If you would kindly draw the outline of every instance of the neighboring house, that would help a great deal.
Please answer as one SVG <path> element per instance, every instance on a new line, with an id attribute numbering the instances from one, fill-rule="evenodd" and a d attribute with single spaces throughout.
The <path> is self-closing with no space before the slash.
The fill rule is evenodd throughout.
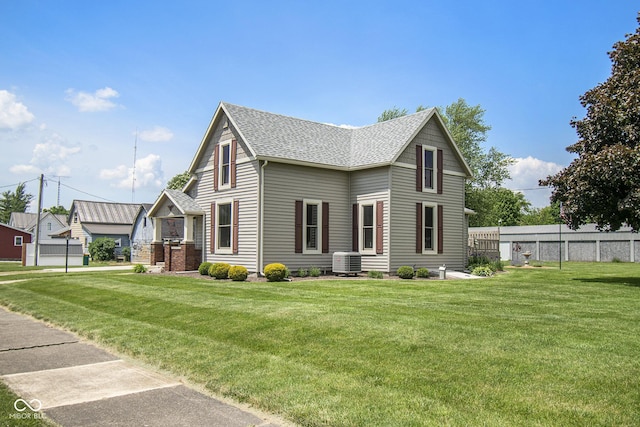
<path id="1" fill-rule="evenodd" d="M 67 227 L 67 219 L 66 215 L 53 214 L 49 212 L 41 212 L 39 241 L 52 239 L 57 237 L 57 235 Z M 26 231 L 34 235 L 35 238 L 37 222 L 37 213 L 24 213 L 12 212 L 10 218 L 9 225 Z"/>
<path id="2" fill-rule="evenodd" d="M 640 262 L 640 236 L 629 227 L 623 227 L 615 232 L 608 232 L 598 231 L 595 224 L 586 224 L 573 231 L 565 225 L 547 225 L 492 227 L 474 227 L 469 229 L 469 245 L 472 253 L 478 242 L 489 238 L 495 242 L 494 246 L 498 246 L 501 260 L 521 263 L 525 260 L 524 253 L 529 252 L 529 260 L 550 261 L 574 261 L 609 262 L 615 259 L 626 262 Z M 482 254 L 481 250 L 477 252 Z"/>
<path id="3" fill-rule="evenodd" d="M 137 203 L 119 203 L 73 200 L 68 219 L 72 238 L 79 239 L 83 246 L 83 252 L 88 253 L 88 245 L 94 240 L 101 237 L 106 237 L 114 239 L 116 243 L 116 254 L 121 254 L 122 248 L 130 245 L 130 232 L 141 205 Z"/>
<path id="4" fill-rule="evenodd" d="M 31 233 L 21 229 L 0 223 L 0 260 L 16 260 L 18 261 L 22 259 L 23 244 L 31 243 L 32 237 Z"/>
<path id="5" fill-rule="evenodd" d="M 339 251 L 356 251 L 362 254 L 362 269 L 395 272 L 400 265 L 435 268 L 444 264 L 453 269 L 463 269 L 466 263 L 467 233 L 464 193 L 466 180 L 472 173 L 435 108 L 388 121 L 354 129 L 302 120 L 221 102 L 217 109 L 188 170 L 192 177 L 182 191 L 165 190 L 149 211 L 150 218 L 184 218 L 183 240 L 169 244 L 163 237 L 162 223 L 155 222 L 152 264 L 170 259 L 169 270 L 197 268 L 200 261 L 221 262 L 244 266 L 255 273 L 274 261 L 284 263 L 292 271 L 302 267 L 332 267 L 332 253 Z"/>
<path id="6" fill-rule="evenodd" d="M 152 205 L 150 204 L 141 204 L 130 232 L 131 240 L 131 261 L 135 263 L 143 263 L 147 264 L 150 262 L 151 244 L 153 237 L 153 219 L 148 217 L 147 214 Z"/>

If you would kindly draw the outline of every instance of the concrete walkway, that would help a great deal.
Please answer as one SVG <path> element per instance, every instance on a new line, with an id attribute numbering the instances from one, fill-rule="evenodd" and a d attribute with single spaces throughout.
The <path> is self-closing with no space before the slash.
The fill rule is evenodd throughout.
<path id="1" fill-rule="evenodd" d="M 254 426 L 262 427 L 284 425 L 282 421 L 270 416 L 234 406 L 212 398 L 184 385 L 176 380 L 119 358 L 101 349 L 81 341 L 77 336 L 48 326 L 27 316 L 10 312 L 0 306 L 0 379 L 24 400 L 12 403 L 11 412 L 16 408 L 15 417 L 22 415 L 20 411 L 27 404 L 62 426 L 196 426 L 203 425 L 215 427 Z M 11 419 L 0 419 L 0 425 L 11 424 Z"/>

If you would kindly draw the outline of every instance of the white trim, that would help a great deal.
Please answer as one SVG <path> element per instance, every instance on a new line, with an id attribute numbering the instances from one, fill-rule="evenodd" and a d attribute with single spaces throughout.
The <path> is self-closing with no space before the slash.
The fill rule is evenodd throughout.
<path id="1" fill-rule="evenodd" d="M 434 203 L 428 202 L 423 202 L 421 211 L 422 219 L 421 242 L 422 250 L 422 254 L 438 254 L 438 215 L 437 213 L 438 209 L 438 205 Z M 425 218 L 425 207 L 429 207 L 433 209 L 433 214 L 432 212 L 433 220 L 432 233 L 432 237 L 433 249 L 426 249 L 424 244 L 425 240 L 426 223 Z"/>
<path id="2" fill-rule="evenodd" d="M 218 181 L 218 190 L 223 190 L 231 188 L 231 184 L 232 176 L 231 178 L 232 150 L 232 138 L 224 141 L 219 142 L 218 169 L 219 176 Z M 224 153 L 224 147 L 228 147 L 229 158 L 228 159 L 228 182 L 224 183 L 223 153 Z"/>
<path id="3" fill-rule="evenodd" d="M 303 223 L 303 240 L 302 244 L 303 254 L 322 254 L 322 221 L 323 217 L 322 206 L 322 200 L 303 199 L 303 210 L 302 214 L 303 218 L 302 225 Z M 317 206 L 317 223 L 316 225 L 317 229 L 316 248 L 307 248 L 307 205 L 313 205 Z"/>
<path id="4" fill-rule="evenodd" d="M 377 240 L 376 236 L 377 228 L 376 219 L 377 200 L 370 200 L 359 203 L 359 213 L 358 234 L 359 250 L 361 254 L 368 255 L 376 255 L 376 246 Z M 364 248 L 364 207 L 368 206 L 372 206 L 372 248 Z"/>
<path id="5" fill-rule="evenodd" d="M 216 200 L 215 211 L 215 254 L 233 254 L 233 237 L 234 239 L 233 226 L 234 221 L 233 214 L 233 205 L 234 199 L 225 199 L 221 200 Z M 230 205 L 230 216 L 229 214 L 230 222 L 230 247 L 222 247 L 219 245 L 220 239 L 220 227 L 219 229 L 220 221 L 220 205 Z"/>
<path id="6" fill-rule="evenodd" d="M 24 236 L 14 236 L 14 246 L 18 247 L 23 245 L 24 241 Z M 17 243 L 18 239 L 20 239 L 20 244 Z"/>
<path id="7" fill-rule="evenodd" d="M 438 148 L 433 146 L 426 145 L 422 145 L 421 155 L 422 157 L 421 161 L 422 165 L 422 191 L 426 193 L 437 193 L 438 183 Z M 426 166 L 424 156 L 425 152 L 430 152 L 432 155 L 432 166 L 431 170 L 432 178 L 432 187 L 425 187 Z"/>

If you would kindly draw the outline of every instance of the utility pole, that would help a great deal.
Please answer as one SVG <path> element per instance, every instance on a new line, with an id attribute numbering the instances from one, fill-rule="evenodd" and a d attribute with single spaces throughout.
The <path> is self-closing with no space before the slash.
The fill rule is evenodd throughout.
<path id="1" fill-rule="evenodd" d="M 44 179 L 44 175 L 41 173 L 39 180 L 40 181 L 39 186 L 38 200 L 37 217 L 35 240 L 34 265 L 38 266 L 39 243 L 40 233 L 41 214 L 42 208 L 42 196 Z"/>

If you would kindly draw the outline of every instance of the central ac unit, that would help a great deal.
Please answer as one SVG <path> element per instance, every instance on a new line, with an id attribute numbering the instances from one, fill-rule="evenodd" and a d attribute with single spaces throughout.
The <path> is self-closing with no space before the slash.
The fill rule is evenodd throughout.
<path id="1" fill-rule="evenodd" d="M 333 273 L 338 274 L 356 274 L 361 272 L 361 255 L 357 252 L 334 252 L 333 257 L 332 269 Z"/>

